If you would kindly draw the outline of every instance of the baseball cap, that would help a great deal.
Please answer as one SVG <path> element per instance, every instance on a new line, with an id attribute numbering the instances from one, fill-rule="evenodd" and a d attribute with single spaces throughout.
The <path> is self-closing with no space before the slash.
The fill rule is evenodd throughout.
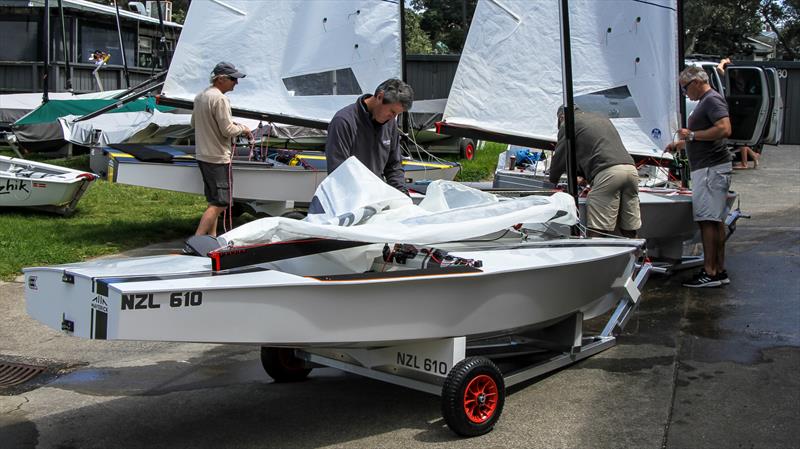
<path id="1" fill-rule="evenodd" d="M 222 61 L 217 64 L 212 71 L 213 75 L 223 75 L 230 76 L 236 78 L 243 78 L 247 76 L 245 74 L 238 71 L 232 63 Z"/>

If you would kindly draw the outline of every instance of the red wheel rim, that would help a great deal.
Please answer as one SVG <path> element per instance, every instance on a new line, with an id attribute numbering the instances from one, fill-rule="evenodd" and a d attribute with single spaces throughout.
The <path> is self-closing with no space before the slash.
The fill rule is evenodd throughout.
<path id="1" fill-rule="evenodd" d="M 481 424 L 489 420 L 494 414 L 497 407 L 498 395 L 498 390 L 496 382 L 489 375 L 478 375 L 470 381 L 465 390 L 463 403 L 465 413 L 469 420 L 474 423 Z"/>
<path id="2" fill-rule="evenodd" d="M 474 156 L 474 147 L 472 144 L 468 144 L 465 149 L 465 156 L 467 160 L 472 160 Z"/>

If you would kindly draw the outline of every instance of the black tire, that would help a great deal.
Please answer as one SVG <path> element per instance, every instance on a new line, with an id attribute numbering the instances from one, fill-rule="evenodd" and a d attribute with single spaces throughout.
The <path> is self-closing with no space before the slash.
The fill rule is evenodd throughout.
<path id="1" fill-rule="evenodd" d="M 243 204 L 239 202 L 234 202 L 231 208 L 231 213 L 232 217 L 237 218 L 241 216 L 245 213 L 247 212 L 247 207 Z"/>
<path id="2" fill-rule="evenodd" d="M 294 210 L 283 214 L 282 217 L 299 220 L 303 220 L 306 216 L 307 214 L 301 211 L 297 210 Z"/>
<path id="3" fill-rule="evenodd" d="M 473 140 L 468 138 L 462 138 L 459 143 L 460 158 L 468 160 L 473 160 L 475 155 L 475 144 Z"/>
<path id="4" fill-rule="evenodd" d="M 306 379 L 312 369 L 307 366 L 304 361 L 297 358 L 294 354 L 294 349 L 288 348 L 261 347 L 261 359 L 262 365 L 267 374 L 279 383 L 300 381 Z"/>
<path id="5" fill-rule="evenodd" d="M 451 430 L 457 434 L 466 437 L 472 437 L 482 435 L 491 431 L 501 415 L 505 398 L 505 388 L 503 376 L 495 364 L 486 357 L 470 357 L 456 364 L 448 374 L 442 389 L 442 414 L 446 423 Z"/>

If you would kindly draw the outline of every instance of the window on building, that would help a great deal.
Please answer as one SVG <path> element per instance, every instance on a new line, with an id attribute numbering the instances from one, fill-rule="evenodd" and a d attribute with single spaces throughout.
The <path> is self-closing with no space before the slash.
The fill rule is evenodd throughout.
<path id="1" fill-rule="evenodd" d="M 89 62 L 90 55 L 96 50 L 101 50 L 107 53 L 110 53 L 111 57 L 108 63 L 112 65 L 122 65 L 122 55 L 120 49 L 118 33 L 115 27 L 106 27 L 92 23 L 81 23 L 79 27 L 78 50 L 79 54 L 77 60 L 84 63 Z M 128 65 L 134 65 L 135 61 L 136 35 L 135 30 L 123 28 L 122 34 L 125 50 L 125 54 Z"/>
<path id="2" fill-rule="evenodd" d="M 0 20 L 0 43 L 0 60 L 9 61 L 37 61 L 41 59 L 38 37 L 39 23 L 36 18 L 22 18 L 18 20 Z"/>

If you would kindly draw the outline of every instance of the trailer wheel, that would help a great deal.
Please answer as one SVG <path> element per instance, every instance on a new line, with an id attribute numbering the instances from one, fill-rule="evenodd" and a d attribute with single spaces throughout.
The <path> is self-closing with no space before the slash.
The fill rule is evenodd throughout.
<path id="1" fill-rule="evenodd" d="M 470 357 L 456 364 L 449 373 L 444 383 L 442 391 L 442 414 L 447 425 L 457 434 L 466 437 L 472 437 L 482 435 L 491 431 L 501 415 L 505 397 L 505 389 L 503 377 L 496 365 L 486 357 Z"/>
<path id="2" fill-rule="evenodd" d="M 459 144 L 460 154 L 460 158 L 468 160 L 473 160 L 475 155 L 475 145 L 472 139 L 465 138 L 460 140 Z"/>
<path id="3" fill-rule="evenodd" d="M 295 382 L 303 380 L 308 376 L 312 369 L 306 366 L 305 362 L 295 357 L 293 348 L 261 347 L 261 359 L 262 365 L 269 376 L 279 383 L 290 382 Z"/>

